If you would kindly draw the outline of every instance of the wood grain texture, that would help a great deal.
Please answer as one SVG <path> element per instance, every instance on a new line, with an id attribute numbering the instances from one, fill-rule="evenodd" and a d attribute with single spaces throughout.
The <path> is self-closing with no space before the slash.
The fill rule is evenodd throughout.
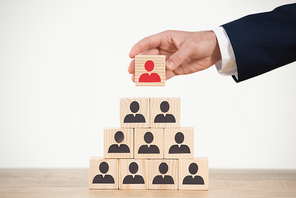
<path id="1" fill-rule="evenodd" d="M 165 56 L 163 55 L 137 55 L 135 58 L 135 82 L 136 86 L 165 86 Z M 151 75 L 151 73 L 157 73 L 159 76 L 161 81 L 159 82 L 139 82 L 140 76 L 145 73 L 149 73 L 147 74 Z M 151 71 L 147 71 L 144 66 L 147 60 L 150 60 L 154 62 L 154 69 Z"/>
<path id="2" fill-rule="evenodd" d="M 148 160 L 149 185 L 149 189 L 171 189 L 177 190 L 178 186 L 178 160 L 167 160 L 163 159 L 161 160 Z M 155 184 L 154 182 L 156 178 L 157 177 L 163 177 L 161 178 L 167 177 L 171 177 L 173 181 L 173 183 L 171 184 Z M 160 165 L 163 163 L 167 164 L 168 169 L 167 172 L 166 172 L 162 174 L 160 171 Z"/>
<path id="3" fill-rule="evenodd" d="M 180 127 L 180 98 L 150 98 L 149 102 L 150 110 L 150 117 L 151 127 L 154 128 L 176 128 Z M 172 117 L 172 115 L 175 119 L 175 122 L 170 122 L 172 123 L 166 122 L 162 122 L 157 123 L 155 120 L 156 117 L 162 115 L 167 118 Z M 168 111 L 164 112 L 163 113 L 163 109 L 161 109 L 161 104 L 164 102 L 168 102 L 169 106 L 169 107 Z"/>
<path id="4" fill-rule="evenodd" d="M 119 159 L 119 189 L 130 189 L 128 190 L 135 189 L 148 189 L 148 160 L 140 159 Z M 124 179 L 128 176 L 132 176 L 133 178 L 140 177 L 142 178 L 144 182 L 143 184 L 139 183 L 128 183 L 124 184 Z M 129 169 L 131 164 L 132 163 L 136 163 L 138 167 L 138 170 L 136 170 L 136 173 L 132 174 Z"/>
<path id="5" fill-rule="evenodd" d="M 156 159 L 160 158 L 161 160 L 164 156 L 163 154 L 164 144 L 164 140 L 163 135 L 164 129 L 146 128 L 135 128 L 134 137 L 134 156 L 135 158 L 144 159 L 148 159 L 148 158 L 152 159 Z M 153 147 L 159 149 L 159 153 L 144 153 L 140 151 L 142 151 L 144 146 L 145 146 L 151 150 L 153 150 Z M 147 132 L 151 132 L 151 133 L 153 136 L 153 141 L 150 143 L 149 144 L 145 142 L 144 137 Z"/>
<path id="6" fill-rule="evenodd" d="M 167 159 L 173 159 L 190 158 L 194 158 L 194 128 L 192 127 L 182 127 L 180 128 L 165 128 L 164 131 L 164 140 L 165 138 L 164 145 L 164 158 Z M 183 138 L 182 142 L 177 143 L 176 141 L 176 137 L 181 134 L 183 134 Z M 180 152 L 183 150 L 189 151 L 189 153 L 176 153 L 172 152 L 174 147 L 178 149 L 174 149 L 175 151 Z M 186 150 L 187 147 L 190 150 Z"/>
<path id="7" fill-rule="evenodd" d="M 89 190 L 88 180 L 89 180 L 89 169 L 31 169 L 0 169 L 0 197 L 5 198 L 90 198 L 102 197 L 107 198 L 120 197 L 124 198 L 137 197 L 149 198 L 154 197 L 189 198 L 215 198 L 219 197 L 236 198 L 243 198 L 250 197 L 255 198 L 278 197 L 295 198 L 296 190 L 296 170 L 232 170 L 234 169 L 225 170 L 209 169 L 209 191 L 203 191 L 169 190 Z"/>
<path id="8" fill-rule="evenodd" d="M 118 159 L 104 159 L 95 157 L 91 157 L 89 163 L 89 188 L 92 189 L 118 189 L 119 184 L 118 179 L 118 169 L 119 171 L 118 164 Z M 93 183 L 94 179 L 98 174 L 98 176 L 102 175 L 105 179 L 107 175 L 108 176 L 110 177 L 110 176 L 114 179 L 114 183 L 106 184 L 108 183 Z M 100 172 L 100 171 L 99 167 L 101 163 L 105 163 L 104 162 L 108 164 L 108 171 L 105 173 Z"/>
<path id="9" fill-rule="evenodd" d="M 133 147 L 134 149 L 133 142 L 133 129 L 123 128 L 107 128 L 105 129 L 104 130 L 104 158 L 133 158 L 133 152 L 134 154 Z M 110 149 L 111 147 L 116 148 L 124 147 L 129 149 L 129 152 L 119 153 L 121 152 L 110 152 Z M 120 143 L 116 142 L 115 137 L 115 136 L 117 132 L 122 132 L 124 136 L 124 138 Z"/>
<path id="10" fill-rule="evenodd" d="M 149 104 L 149 98 L 120 98 L 120 127 L 123 128 L 137 128 L 150 127 Z M 134 117 L 136 118 L 136 116 L 143 116 L 145 120 L 145 122 L 125 122 L 125 118 L 127 118 L 127 116 Z M 137 102 L 139 105 L 139 110 L 134 113 L 131 110 L 131 105 L 133 102 Z"/>
<path id="11" fill-rule="evenodd" d="M 208 158 L 195 158 L 193 159 L 180 159 L 179 162 L 179 189 L 184 190 L 208 190 Z M 194 173 L 195 163 L 197 166 L 196 165 L 197 168 L 196 173 Z M 192 180 L 188 182 L 188 179 L 192 179 Z M 192 163 L 192 167 L 190 167 L 191 165 Z M 198 183 L 193 183 L 196 182 Z"/>

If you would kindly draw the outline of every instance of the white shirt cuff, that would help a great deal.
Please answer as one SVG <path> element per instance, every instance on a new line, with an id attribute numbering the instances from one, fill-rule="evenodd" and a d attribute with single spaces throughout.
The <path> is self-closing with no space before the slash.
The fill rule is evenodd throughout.
<path id="1" fill-rule="evenodd" d="M 234 52 L 228 36 L 226 32 L 223 27 L 219 27 L 214 29 L 213 30 L 216 35 L 220 49 L 222 60 L 216 63 L 215 65 L 217 69 L 218 72 L 222 75 L 226 76 L 233 75 L 237 76 L 237 67 Z"/>

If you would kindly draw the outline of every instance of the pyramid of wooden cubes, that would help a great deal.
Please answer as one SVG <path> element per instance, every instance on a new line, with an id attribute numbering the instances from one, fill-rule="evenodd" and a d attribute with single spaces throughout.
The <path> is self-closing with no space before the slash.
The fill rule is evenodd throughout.
<path id="1" fill-rule="evenodd" d="M 89 189 L 153 189 L 208 190 L 208 158 L 194 158 L 194 127 L 180 127 L 180 98 L 120 98 L 120 128 L 108 128 L 104 130 L 104 158 L 90 158 L 89 171 Z"/>

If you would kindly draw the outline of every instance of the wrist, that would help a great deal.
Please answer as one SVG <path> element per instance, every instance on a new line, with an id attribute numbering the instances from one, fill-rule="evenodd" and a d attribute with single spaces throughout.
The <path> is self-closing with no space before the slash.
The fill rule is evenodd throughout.
<path id="1" fill-rule="evenodd" d="M 214 31 L 210 31 L 213 38 L 211 39 L 214 41 L 213 56 L 214 62 L 216 63 L 222 60 L 222 57 L 220 49 L 218 40 L 216 35 Z"/>
<path id="2" fill-rule="evenodd" d="M 213 29 L 214 34 L 215 33 L 217 41 L 219 46 L 221 57 L 221 61 L 218 61 L 216 64 L 217 69 L 220 74 L 223 75 L 236 75 L 237 73 L 237 68 L 234 51 L 233 52 L 232 46 L 227 34 L 223 28 L 224 27 L 220 27 Z"/>

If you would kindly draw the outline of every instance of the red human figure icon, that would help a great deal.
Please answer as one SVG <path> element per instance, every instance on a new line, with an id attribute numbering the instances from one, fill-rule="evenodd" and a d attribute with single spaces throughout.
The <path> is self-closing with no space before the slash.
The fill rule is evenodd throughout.
<path id="1" fill-rule="evenodd" d="M 140 82 L 161 82 L 161 80 L 160 76 L 156 73 L 150 73 L 152 74 L 146 73 L 144 73 L 140 76 L 139 81 Z M 146 71 L 151 72 L 154 68 L 154 62 L 151 60 L 147 60 L 149 61 L 146 61 L 144 66 L 146 70 Z"/>

